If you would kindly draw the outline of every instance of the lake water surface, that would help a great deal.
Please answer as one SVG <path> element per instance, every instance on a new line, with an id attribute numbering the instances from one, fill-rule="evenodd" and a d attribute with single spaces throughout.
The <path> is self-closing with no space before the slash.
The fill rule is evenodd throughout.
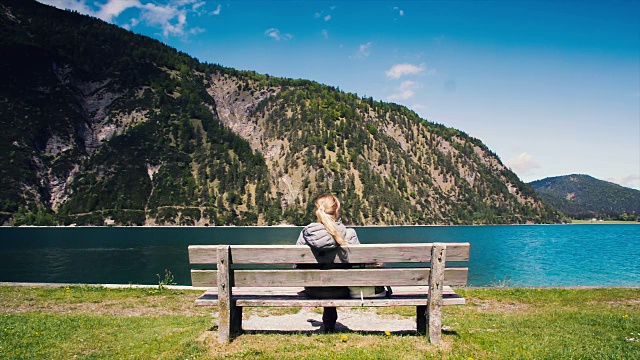
<path id="1" fill-rule="evenodd" d="M 472 245 L 469 265 L 469 286 L 640 286 L 640 225 L 586 225 L 457 226 L 356 227 L 361 243 L 468 242 Z M 177 284 L 190 285 L 187 245 L 196 244 L 294 244 L 301 227 L 205 227 L 53 228 L 7 228 L 0 228 L 0 281 L 21 282 L 58 282 L 81 283 L 157 284 L 159 273 L 163 278 L 165 268 L 174 273 Z"/>

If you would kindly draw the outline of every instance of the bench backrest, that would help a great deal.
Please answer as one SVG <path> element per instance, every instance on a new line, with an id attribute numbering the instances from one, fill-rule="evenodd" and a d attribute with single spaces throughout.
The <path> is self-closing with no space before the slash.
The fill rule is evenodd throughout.
<path id="1" fill-rule="evenodd" d="M 445 262 L 468 262 L 470 243 L 426 243 L 422 244 L 367 244 L 344 246 L 335 254 L 334 263 L 356 263 L 360 264 L 385 263 L 383 268 L 332 269 L 328 270 L 281 268 L 286 264 L 316 264 L 317 260 L 310 248 L 302 245 L 189 245 L 190 264 L 216 265 L 218 270 L 191 270 L 192 287 L 217 287 L 220 281 L 229 282 L 230 286 L 241 287 L 282 287 L 305 286 L 374 286 L 378 285 L 405 286 L 428 285 L 431 270 L 435 264 L 431 262 L 432 253 L 440 254 L 436 271 L 444 271 L 444 285 L 462 286 L 467 284 L 468 267 L 457 267 L 445 268 Z M 278 265 L 280 268 L 244 270 L 236 270 L 233 265 L 257 265 Z M 407 267 L 407 263 L 413 263 L 414 267 Z"/>

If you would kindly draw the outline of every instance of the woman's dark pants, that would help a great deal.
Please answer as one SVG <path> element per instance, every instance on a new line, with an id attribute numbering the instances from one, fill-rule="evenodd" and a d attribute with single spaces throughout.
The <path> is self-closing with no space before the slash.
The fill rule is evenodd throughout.
<path id="1" fill-rule="evenodd" d="M 305 291 L 309 297 L 318 298 L 349 298 L 349 291 L 347 287 L 305 287 Z M 334 332 L 338 316 L 336 307 L 324 307 L 323 316 L 322 318 L 325 332 Z"/>

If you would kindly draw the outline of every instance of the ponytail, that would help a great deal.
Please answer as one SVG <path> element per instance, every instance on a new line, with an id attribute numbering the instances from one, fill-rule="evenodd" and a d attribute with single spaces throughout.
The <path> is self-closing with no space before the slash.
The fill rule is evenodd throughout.
<path id="1" fill-rule="evenodd" d="M 315 213 L 318 219 L 325 227 L 329 233 L 339 245 L 346 245 L 346 240 L 340 233 L 336 224 L 336 220 L 339 216 L 339 211 L 341 206 L 339 201 L 334 195 L 322 195 L 315 201 L 316 209 Z"/>

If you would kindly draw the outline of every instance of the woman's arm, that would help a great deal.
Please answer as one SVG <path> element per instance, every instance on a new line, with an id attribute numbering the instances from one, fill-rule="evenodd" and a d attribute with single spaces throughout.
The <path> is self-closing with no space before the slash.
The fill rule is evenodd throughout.
<path id="1" fill-rule="evenodd" d="M 346 234 L 345 238 L 347 242 L 347 244 L 352 245 L 359 245 L 360 243 L 357 234 L 355 230 L 351 228 L 347 228 L 346 230 Z"/>

